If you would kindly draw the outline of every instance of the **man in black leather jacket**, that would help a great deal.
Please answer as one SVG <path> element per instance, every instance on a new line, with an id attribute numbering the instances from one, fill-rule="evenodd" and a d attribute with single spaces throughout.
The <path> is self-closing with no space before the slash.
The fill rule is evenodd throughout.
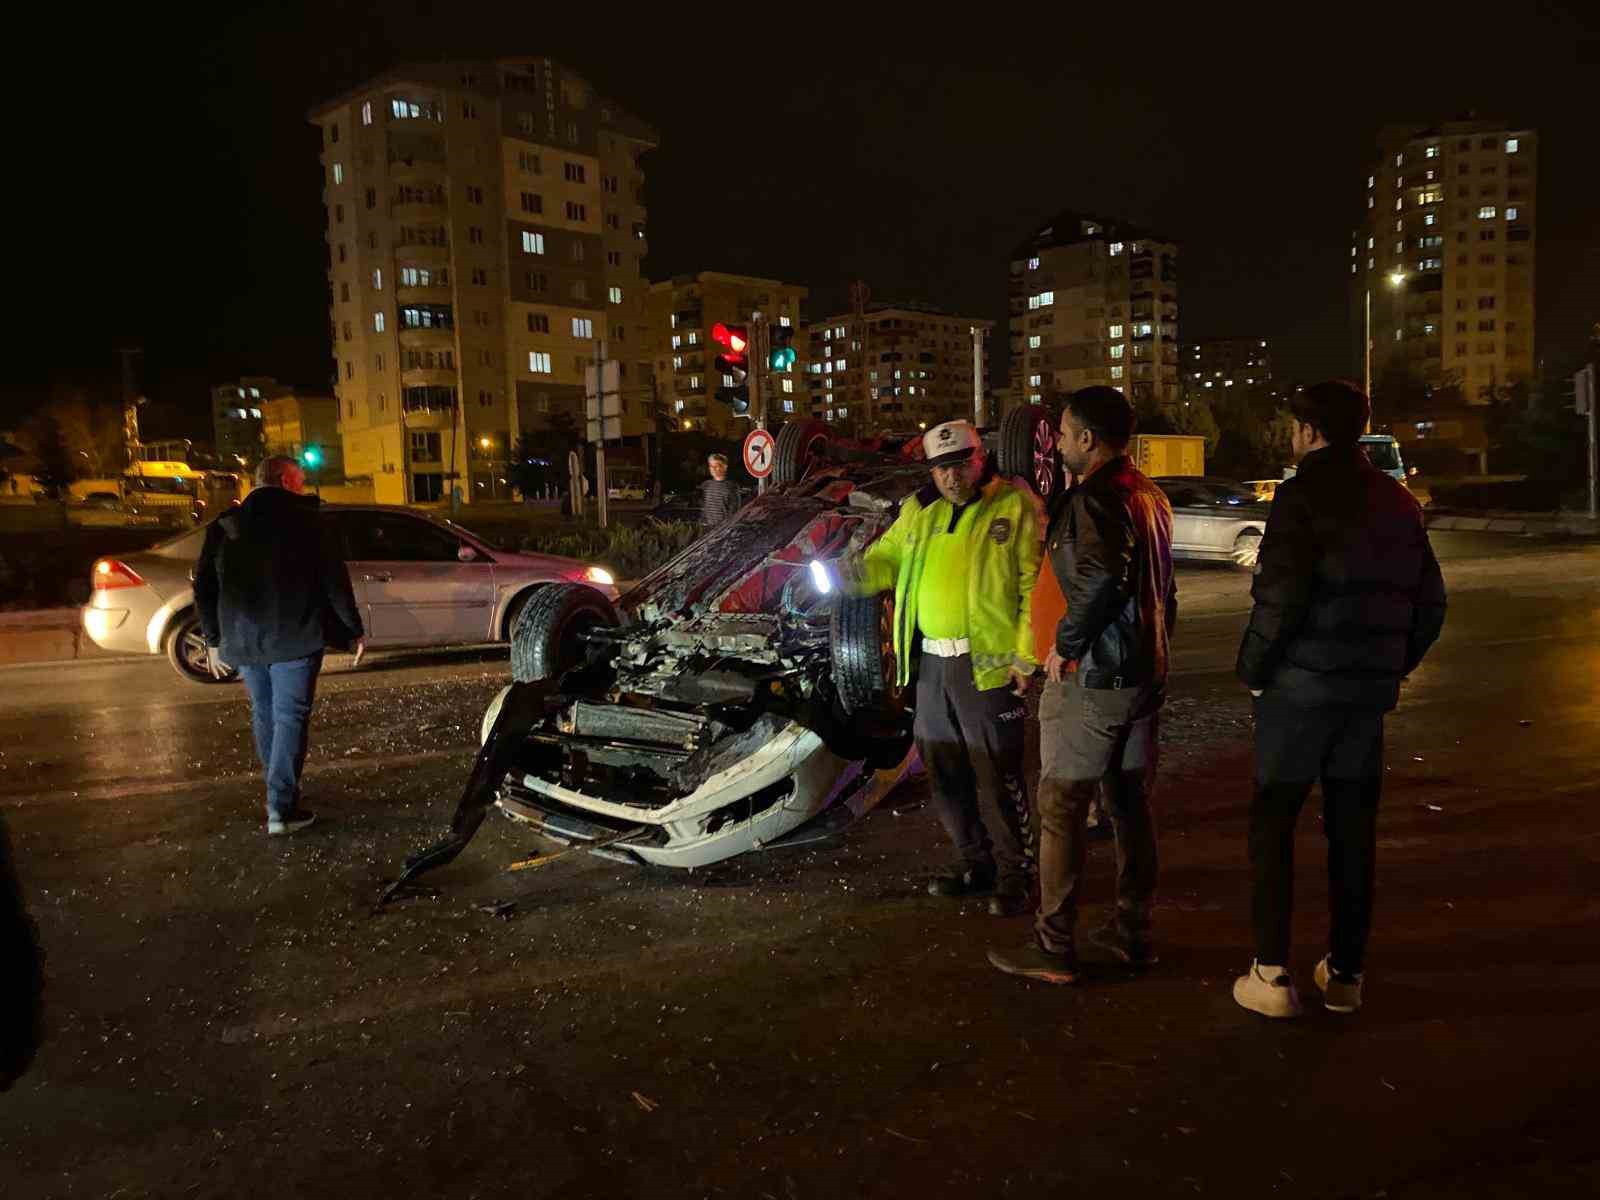
<path id="1" fill-rule="evenodd" d="M 1291 405 L 1298 473 L 1278 487 L 1260 551 L 1252 591 L 1254 606 L 1238 655 L 1238 674 L 1255 698 L 1256 758 L 1250 833 L 1256 961 L 1233 989 L 1239 1004 L 1270 1017 L 1293 1017 L 1301 1010 L 1288 970 L 1295 823 L 1313 782 L 1321 778 L 1329 862 L 1331 928 L 1328 953 L 1313 974 L 1328 1009 L 1350 1013 L 1360 1007 L 1363 964 L 1372 911 L 1377 810 L 1382 784 L 1384 714 L 1396 706 L 1400 681 L 1418 665 L 1441 631 L 1447 602 L 1442 578 L 1418 505 L 1403 486 L 1370 463 L 1358 442 L 1371 414 L 1367 397 L 1348 383 L 1328 381 L 1297 395 Z"/>
<path id="2" fill-rule="evenodd" d="M 1176 590 L 1171 557 L 1172 511 L 1165 494 L 1133 465 L 1125 452 L 1135 428 L 1134 410 L 1119 390 L 1092 386 L 1071 395 L 1062 414 L 1059 450 L 1063 463 L 1081 482 L 1053 505 L 1046 537 L 1047 558 L 1066 599 L 1040 702 L 1040 900 L 1033 939 L 1017 953 L 990 951 L 990 962 L 1002 971 L 1045 982 L 1068 983 L 1076 980 L 1075 927 L 1085 856 L 1086 816 L 1097 789 L 1102 792 L 1117 846 L 1117 910 L 1114 918 L 1090 937 L 1130 966 L 1154 963 L 1150 926 L 1157 871 L 1156 834 L 1149 801 L 1158 763 L 1158 726 L 1169 666 L 1170 635 L 1176 621 Z"/>

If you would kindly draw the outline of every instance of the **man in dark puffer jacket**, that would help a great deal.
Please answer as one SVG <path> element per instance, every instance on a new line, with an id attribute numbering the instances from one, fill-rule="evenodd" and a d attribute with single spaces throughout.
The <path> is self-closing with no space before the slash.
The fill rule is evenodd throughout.
<path id="1" fill-rule="evenodd" d="M 217 670 L 223 663 L 237 668 L 250 694 L 254 738 L 267 781 L 268 835 L 295 833 L 315 820 L 300 804 L 300 779 L 305 757 L 316 681 L 330 634 L 338 641 L 352 640 L 359 659 L 364 631 L 345 564 L 322 537 L 318 498 L 303 496 L 304 474 L 294 459 L 273 455 L 257 469 L 257 487 L 238 509 L 210 525 L 195 572 L 195 596 L 203 634 Z"/>
<path id="2" fill-rule="evenodd" d="M 1397 704 L 1400 681 L 1418 665 L 1441 631 L 1446 605 L 1444 583 L 1417 504 L 1403 486 L 1370 464 L 1358 441 L 1370 417 L 1369 399 L 1350 384 L 1328 381 L 1297 395 L 1291 404 L 1298 473 L 1278 487 L 1261 547 L 1252 592 L 1255 605 L 1238 654 L 1238 673 L 1255 698 L 1256 762 L 1250 833 L 1256 962 L 1235 984 L 1234 998 L 1245 1007 L 1272 1017 L 1297 1016 L 1301 1008 L 1288 969 L 1295 821 L 1314 781 L 1321 778 L 1329 862 L 1331 930 L 1328 952 L 1313 974 L 1328 1009 L 1350 1013 L 1360 1007 L 1363 965 L 1372 912 L 1377 809 L 1382 785 L 1384 715 Z"/>

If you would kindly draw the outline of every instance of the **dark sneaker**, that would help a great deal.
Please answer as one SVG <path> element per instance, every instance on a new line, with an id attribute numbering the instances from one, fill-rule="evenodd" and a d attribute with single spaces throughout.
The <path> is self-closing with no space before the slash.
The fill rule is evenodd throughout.
<path id="1" fill-rule="evenodd" d="M 1158 956 L 1148 935 L 1132 936 L 1119 921 L 1112 920 L 1089 934 L 1092 943 L 1108 952 L 1122 962 L 1136 968 L 1152 966 L 1158 962 Z"/>
<path id="2" fill-rule="evenodd" d="M 268 836 L 283 836 L 293 834 L 303 830 L 315 822 L 316 815 L 307 809 L 297 808 L 283 814 L 269 815 L 267 826 Z"/>
<path id="3" fill-rule="evenodd" d="M 989 898 L 987 908 L 989 915 L 1002 918 L 1013 917 L 1029 912 L 1033 909 L 1032 897 L 1028 888 L 1023 883 L 1001 883 L 996 888 L 993 895 Z"/>
<path id="4" fill-rule="evenodd" d="M 992 966 L 1005 973 L 1027 979 L 1054 984 L 1073 984 L 1079 979 L 1079 970 L 1075 953 L 1068 951 L 1060 954 L 1047 952 L 1035 941 L 1031 941 L 1014 951 L 988 950 L 987 957 Z"/>
<path id="5" fill-rule="evenodd" d="M 970 868 L 960 872 L 935 878 L 928 883 L 928 892 L 932 895 L 948 898 L 956 898 L 987 895 L 995 889 L 995 874 L 992 869 L 987 871 L 977 868 Z"/>

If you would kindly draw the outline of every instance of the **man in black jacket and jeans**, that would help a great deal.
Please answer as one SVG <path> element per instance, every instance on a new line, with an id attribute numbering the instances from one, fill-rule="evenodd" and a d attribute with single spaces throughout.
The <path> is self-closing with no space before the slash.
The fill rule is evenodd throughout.
<path id="1" fill-rule="evenodd" d="M 303 496 L 304 473 L 293 459 L 276 455 L 261 462 L 256 474 L 257 487 L 237 510 L 211 523 L 196 568 L 194 589 L 202 630 L 215 671 L 227 664 L 237 668 L 250 694 L 253 737 L 267 779 L 267 833 L 274 836 L 298 832 L 316 818 L 301 805 L 300 787 L 316 681 L 328 640 L 353 640 L 358 659 L 364 647 L 363 629 L 346 566 L 322 535 L 318 498 Z"/>
<path id="2" fill-rule="evenodd" d="M 1018 952 L 989 951 L 991 964 L 1009 974 L 1056 984 L 1076 981 L 1075 925 L 1085 861 L 1086 817 L 1099 790 L 1116 837 L 1116 915 L 1090 938 L 1122 961 L 1139 968 L 1155 962 L 1150 925 L 1157 875 L 1156 832 L 1150 802 L 1158 761 L 1158 728 L 1169 664 L 1169 638 L 1176 621 L 1176 590 L 1171 557 L 1172 511 L 1165 495 L 1125 454 L 1135 428 L 1134 410 L 1120 391 L 1093 386 L 1074 393 L 1065 404 L 1058 447 L 1063 463 L 1081 482 L 1053 505 L 1046 536 L 1047 561 L 1066 600 L 1066 613 L 1059 622 L 1040 701 L 1039 874 L 1040 899 L 1033 939 Z"/>
<path id="3" fill-rule="evenodd" d="M 1295 824 L 1314 780 L 1321 779 L 1328 853 L 1331 923 L 1328 955 L 1317 964 L 1313 979 L 1333 1012 L 1359 1009 L 1374 890 L 1376 819 L 1382 782 L 1384 714 L 1396 706 L 1400 681 L 1418 665 L 1441 631 L 1446 603 L 1444 584 L 1417 505 L 1404 486 L 1372 465 L 1358 443 L 1371 415 L 1367 397 L 1346 382 L 1327 382 L 1308 389 L 1291 402 L 1297 475 L 1279 485 L 1260 549 L 1252 593 L 1255 605 L 1238 654 L 1238 674 L 1254 696 L 1256 757 L 1250 833 L 1256 961 L 1234 986 L 1235 1001 L 1268 1017 L 1296 1017 L 1301 1005 L 1288 972 Z"/>

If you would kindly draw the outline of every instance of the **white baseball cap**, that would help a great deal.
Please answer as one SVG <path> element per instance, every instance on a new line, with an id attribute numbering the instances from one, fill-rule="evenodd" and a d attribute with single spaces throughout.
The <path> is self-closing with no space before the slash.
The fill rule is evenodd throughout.
<path id="1" fill-rule="evenodd" d="M 930 467 L 947 465 L 965 460 L 981 447 L 981 440 L 974 424 L 964 420 L 955 420 L 940 424 L 929 430 L 923 435 L 923 446 L 926 462 Z"/>

